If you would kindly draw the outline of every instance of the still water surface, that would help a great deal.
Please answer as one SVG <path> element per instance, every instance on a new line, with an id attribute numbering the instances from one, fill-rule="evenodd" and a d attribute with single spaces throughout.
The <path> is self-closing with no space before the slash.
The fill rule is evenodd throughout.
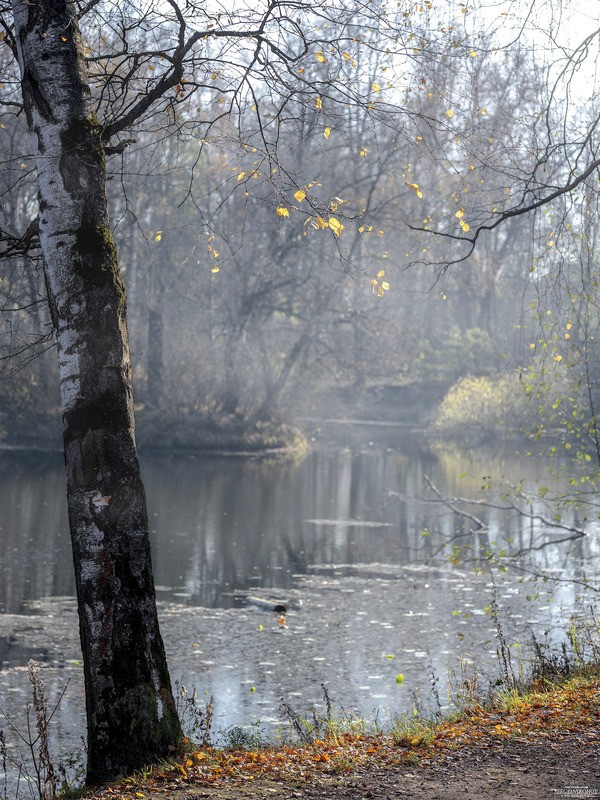
<path id="1" fill-rule="evenodd" d="M 155 573 L 163 631 L 174 679 L 196 689 L 201 697 L 215 697 L 217 731 L 259 720 L 267 728 L 276 724 L 281 697 L 300 710 L 320 700 L 322 683 L 343 706 L 371 716 L 410 709 L 417 694 L 427 706 L 433 669 L 445 704 L 447 686 L 465 653 L 482 668 L 494 672 L 495 631 L 486 609 L 493 589 L 489 573 L 475 574 L 471 563 L 450 564 L 438 547 L 445 538 L 467 539 L 469 523 L 442 506 L 420 503 L 425 475 L 445 494 L 477 496 L 484 475 L 532 481 L 541 466 L 511 454 L 433 454 L 417 438 L 392 427 L 357 426 L 315 433 L 314 450 L 299 463 L 157 455 L 142 457 L 142 467 L 149 501 Z M 62 750 L 74 748 L 84 730 L 83 701 L 61 455 L 0 453 L 0 706 L 17 717 L 27 697 L 26 661 L 33 656 L 45 662 L 44 674 L 53 697 L 71 679 L 54 724 Z M 583 602 L 571 584 L 530 586 L 519 582 L 519 573 L 496 576 L 503 623 L 510 643 L 527 643 L 534 629 L 540 636 L 565 626 L 570 613 L 581 610 Z M 525 562 L 557 576 L 575 571 L 598 560 L 597 540 L 539 550 Z M 530 523 L 493 511 L 489 536 L 475 540 L 480 547 L 512 537 L 514 547 L 524 546 L 535 533 Z M 275 616 L 243 604 L 245 595 L 282 599 L 290 609 L 284 626 Z"/>

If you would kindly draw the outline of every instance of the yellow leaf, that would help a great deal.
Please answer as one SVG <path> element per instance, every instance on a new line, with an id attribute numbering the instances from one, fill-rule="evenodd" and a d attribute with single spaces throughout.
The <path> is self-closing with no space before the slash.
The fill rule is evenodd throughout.
<path id="1" fill-rule="evenodd" d="M 334 217 L 330 217 L 328 221 L 329 228 L 332 230 L 335 235 L 339 237 L 341 233 L 345 227 L 338 219 Z"/>
<path id="2" fill-rule="evenodd" d="M 219 251 L 213 249 L 213 254 L 217 259 L 219 256 Z"/>
<path id="3" fill-rule="evenodd" d="M 281 206 L 276 209 L 276 212 L 277 216 L 283 217 L 285 218 L 289 217 L 289 210 L 285 207 Z"/>
<path id="4" fill-rule="evenodd" d="M 370 284 L 373 288 L 374 291 L 374 287 L 378 285 L 378 281 L 376 279 L 372 279 L 370 282 Z"/>
<path id="5" fill-rule="evenodd" d="M 407 181 L 405 181 L 405 185 L 416 193 L 419 198 L 423 198 L 423 194 L 418 184 L 416 183 L 410 183 Z"/>
<path id="6" fill-rule="evenodd" d="M 61 36 L 60 38 L 63 43 L 66 43 L 68 40 L 68 38 L 64 36 Z"/>
<path id="7" fill-rule="evenodd" d="M 162 237 L 162 231 L 157 231 L 157 232 L 155 235 L 154 239 L 156 242 L 160 242 Z"/>
<path id="8" fill-rule="evenodd" d="M 146 796 L 145 794 L 136 791 L 135 796 L 139 798 L 145 798 Z"/>
<path id="9" fill-rule="evenodd" d="M 359 151 L 359 156 L 364 158 L 365 157 L 367 156 L 369 152 L 368 148 L 364 147 L 362 147 Z"/>
<path id="10" fill-rule="evenodd" d="M 449 109 L 445 112 L 447 117 L 451 119 L 454 115 L 454 111 L 451 109 Z"/>
<path id="11" fill-rule="evenodd" d="M 472 49 L 469 53 L 470 57 L 475 58 L 478 56 L 477 52 L 473 50 Z"/>
<path id="12" fill-rule="evenodd" d="M 385 270 L 380 270 L 377 275 L 377 278 L 380 278 L 384 276 L 385 274 Z"/>
<path id="13" fill-rule="evenodd" d="M 237 176 L 237 180 L 238 182 L 242 180 L 245 176 L 245 171 L 241 171 Z"/>
<path id="14" fill-rule="evenodd" d="M 531 350 L 534 350 L 536 348 L 536 344 L 531 342 L 529 346 Z"/>
<path id="15" fill-rule="evenodd" d="M 572 328 L 573 327 L 571 322 L 569 320 L 566 325 L 567 330 L 571 330 Z"/>
<path id="16" fill-rule="evenodd" d="M 487 115 L 487 109 L 485 108 L 481 108 L 480 111 L 481 115 Z"/>
<path id="17" fill-rule="evenodd" d="M 322 101 L 321 97 L 317 97 L 316 99 L 315 97 L 315 106 L 317 109 L 321 109 L 323 104 L 322 105 Z"/>
<path id="18" fill-rule="evenodd" d="M 325 139 L 328 139 L 330 135 L 332 130 L 331 127 L 326 127 L 323 134 Z"/>
<path id="19" fill-rule="evenodd" d="M 219 272 L 220 270 L 219 266 L 215 264 L 211 269 L 211 273 L 215 274 Z"/>
<path id="20" fill-rule="evenodd" d="M 317 216 L 312 226 L 318 229 L 324 229 L 328 227 L 329 227 L 329 225 L 327 221 L 323 218 L 321 216 Z"/>
<path id="21" fill-rule="evenodd" d="M 303 67 L 299 67 L 298 69 L 298 73 L 301 74 L 303 74 L 305 72 L 305 68 Z"/>
<path id="22" fill-rule="evenodd" d="M 148 69 L 152 71 L 155 70 L 155 66 L 154 65 L 150 65 L 149 64 Z"/>
<path id="23" fill-rule="evenodd" d="M 384 289 L 380 286 L 377 291 L 378 297 L 382 297 L 384 294 Z"/>
<path id="24" fill-rule="evenodd" d="M 351 57 L 349 53 L 345 52 L 343 52 L 343 56 L 346 61 L 351 61 Z"/>
<path id="25" fill-rule="evenodd" d="M 463 220 L 460 221 L 460 226 L 464 233 L 468 232 L 470 229 L 470 225 L 466 222 Z"/>
<path id="26" fill-rule="evenodd" d="M 379 83 L 374 82 L 372 85 L 372 90 L 377 93 L 380 92 L 381 92 L 381 87 Z"/>
<path id="27" fill-rule="evenodd" d="M 316 59 L 321 63 L 327 63 L 328 59 L 324 57 L 322 51 L 318 51 L 315 55 Z"/>
<path id="28" fill-rule="evenodd" d="M 458 219 L 462 219 L 463 218 L 465 213 L 463 209 L 459 209 L 455 214 L 455 215 Z"/>
<path id="29" fill-rule="evenodd" d="M 388 290 L 390 289 L 390 285 L 387 281 L 383 281 L 381 285 L 384 290 Z"/>
<path id="30" fill-rule="evenodd" d="M 556 355 L 554 358 L 555 362 L 558 362 L 562 361 L 562 356 L 560 355 Z"/>
<path id="31" fill-rule="evenodd" d="M 293 195 L 297 202 L 301 202 L 305 199 L 306 195 L 307 194 L 303 191 L 301 190 L 297 190 Z"/>

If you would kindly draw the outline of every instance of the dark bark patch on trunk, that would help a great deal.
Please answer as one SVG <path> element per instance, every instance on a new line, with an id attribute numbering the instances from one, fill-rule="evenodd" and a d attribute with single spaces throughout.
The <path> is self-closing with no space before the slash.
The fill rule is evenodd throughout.
<path id="1" fill-rule="evenodd" d="M 105 158 L 104 149 L 100 138 L 102 126 L 94 115 L 75 117 L 61 134 L 61 143 L 63 147 L 63 151 L 59 168 L 68 191 L 77 192 L 80 187 L 77 179 L 83 163 L 88 168 L 88 176 L 94 184 L 100 184 L 105 168 Z"/>
<path id="2" fill-rule="evenodd" d="M 23 84 L 28 84 L 24 91 L 24 98 L 33 98 L 33 102 L 26 100 L 24 105 L 29 127 L 33 129 L 32 116 L 32 108 L 35 108 L 45 121 L 51 123 L 57 123 L 50 104 L 46 99 L 44 94 L 31 70 L 25 69 L 23 77 Z M 41 140 L 41 138 L 38 131 L 38 140 Z"/>
<path id="3" fill-rule="evenodd" d="M 116 434 L 124 430 L 129 430 L 130 424 L 130 414 L 127 404 L 125 395 L 117 395 L 112 392 L 105 392 L 95 399 L 84 404 L 79 402 L 73 409 L 65 411 L 63 415 L 65 441 L 76 439 L 83 441 L 84 436 L 94 431 L 110 432 Z"/>
<path id="4" fill-rule="evenodd" d="M 101 225 L 89 219 L 83 218 L 79 227 L 75 244 L 73 248 L 73 255 L 84 283 L 88 288 L 97 287 L 103 287 L 112 281 L 117 290 L 119 306 L 124 306 L 126 301 L 125 289 L 118 263 L 118 255 L 111 232 L 108 225 Z"/>

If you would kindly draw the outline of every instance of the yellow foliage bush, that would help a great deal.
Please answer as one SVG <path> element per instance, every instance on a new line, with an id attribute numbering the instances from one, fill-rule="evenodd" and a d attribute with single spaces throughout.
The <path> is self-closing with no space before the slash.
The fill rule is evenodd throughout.
<path id="1" fill-rule="evenodd" d="M 470 376 L 461 378 L 451 387 L 438 408 L 432 429 L 435 434 L 455 436 L 476 432 L 481 435 L 516 434 L 526 422 L 528 407 L 527 397 L 516 373 L 506 373 L 496 377 L 476 377 Z"/>

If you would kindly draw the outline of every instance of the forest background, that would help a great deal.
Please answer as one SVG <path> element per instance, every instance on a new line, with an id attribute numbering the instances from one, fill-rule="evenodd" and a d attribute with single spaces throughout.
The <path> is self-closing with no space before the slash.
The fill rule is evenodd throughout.
<path id="1" fill-rule="evenodd" d="M 543 29 L 515 5 L 471 10 L 461 4 L 413 4 L 400 14 L 403 58 L 389 52 L 389 20 L 367 16 L 369 42 L 345 36 L 328 17 L 319 21 L 333 45 L 287 67 L 303 80 L 303 91 L 287 92 L 279 107 L 267 79 L 262 88 L 265 111 L 241 133 L 231 114 L 235 82 L 210 60 L 202 87 L 190 92 L 183 78 L 145 128 L 108 151 L 109 204 L 126 284 L 140 444 L 161 445 L 181 441 L 181 419 L 192 414 L 217 427 L 252 427 L 258 420 L 294 421 L 341 399 L 343 412 L 393 398 L 383 387 L 419 383 L 434 404 L 453 383 L 466 375 L 485 380 L 463 382 L 454 400 L 476 428 L 539 429 L 539 412 L 545 425 L 581 435 L 594 446 L 596 434 L 585 427 L 596 414 L 596 295 L 597 177 L 590 165 L 595 157 L 596 95 L 589 93 L 591 37 L 576 45 L 571 6 L 552 16 L 545 4 L 535 4 Z M 35 213 L 37 190 L 22 115 L 9 113 L 3 120 L 3 211 L 2 336 L 4 381 L 0 390 L 0 427 L 15 438 L 47 439 L 59 430 L 58 373 L 39 253 L 26 235 Z M 99 54 L 118 43 L 119 18 L 127 21 L 127 8 L 111 21 L 110 7 L 94 5 L 87 49 L 99 90 L 111 72 L 111 83 L 98 100 L 116 113 L 135 88 L 117 56 L 109 64 Z M 150 47 L 142 57 L 143 86 L 156 84 L 162 56 Z M 410 418 L 421 403 L 399 393 L 392 414 Z M 137 33 L 141 45 L 152 38 L 150 11 Z M 9 112 L 16 87 L 7 81 L 2 88 Z M 238 118 L 257 113 L 239 108 Z M 215 51 L 214 63 L 229 56 Z M 510 41 L 524 21 L 522 36 Z"/>

